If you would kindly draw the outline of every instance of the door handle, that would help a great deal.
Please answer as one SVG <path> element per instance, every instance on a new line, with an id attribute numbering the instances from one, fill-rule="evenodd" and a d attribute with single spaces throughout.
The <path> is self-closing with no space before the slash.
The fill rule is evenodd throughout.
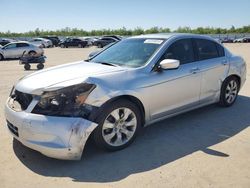
<path id="1" fill-rule="evenodd" d="M 224 60 L 220 63 L 223 65 L 227 65 L 227 60 Z"/>
<path id="2" fill-rule="evenodd" d="M 195 73 L 199 72 L 200 69 L 196 67 L 197 68 L 193 68 L 189 71 L 193 74 L 197 74 Z"/>

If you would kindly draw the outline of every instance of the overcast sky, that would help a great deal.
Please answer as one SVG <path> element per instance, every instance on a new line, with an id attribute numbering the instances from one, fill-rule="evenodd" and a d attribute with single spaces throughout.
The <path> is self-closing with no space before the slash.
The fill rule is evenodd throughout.
<path id="1" fill-rule="evenodd" d="M 13 32 L 22 32 L 32 30 L 38 28 L 46 30 L 53 30 L 68 27 L 75 28 L 79 28 L 87 30 L 108 28 L 113 29 L 124 27 L 131 29 L 137 27 L 141 27 L 145 29 L 155 26 L 162 27 L 167 27 L 174 30 L 180 26 L 188 26 L 192 28 L 201 26 L 205 26 L 229 28 L 233 25 L 236 27 L 240 27 L 244 25 L 250 25 L 250 0 L 199 0 L 111 0 L 42 0 L 38 1 L 32 0 L 0 0 L 0 31 L 4 32 L 9 30 Z"/>

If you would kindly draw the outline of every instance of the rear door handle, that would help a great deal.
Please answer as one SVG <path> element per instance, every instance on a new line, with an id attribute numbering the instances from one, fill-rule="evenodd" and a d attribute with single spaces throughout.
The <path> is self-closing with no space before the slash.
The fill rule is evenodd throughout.
<path id="1" fill-rule="evenodd" d="M 195 68 L 193 68 L 189 71 L 193 74 L 197 74 L 195 73 L 199 72 L 200 69 L 197 67 Z"/>

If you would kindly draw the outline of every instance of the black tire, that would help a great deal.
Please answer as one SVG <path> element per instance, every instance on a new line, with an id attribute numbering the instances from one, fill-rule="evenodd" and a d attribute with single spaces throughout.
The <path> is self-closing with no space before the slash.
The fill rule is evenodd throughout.
<path id="1" fill-rule="evenodd" d="M 2 54 L 0 54 L 0 60 L 1 62 L 4 58 Z"/>
<path id="2" fill-rule="evenodd" d="M 28 54 L 31 56 L 35 56 L 37 53 L 34 51 L 30 51 Z"/>
<path id="3" fill-rule="evenodd" d="M 25 70 L 30 70 L 31 66 L 30 64 L 25 64 L 24 67 Z"/>
<path id="4" fill-rule="evenodd" d="M 123 149 L 128 146 L 133 142 L 136 137 L 142 126 L 142 116 L 140 111 L 138 107 L 133 103 L 127 100 L 119 100 L 115 101 L 103 106 L 102 109 L 97 117 L 96 121 L 98 124 L 97 128 L 94 130 L 93 135 L 94 142 L 95 142 L 97 146 L 103 149 L 110 151 L 115 151 Z M 114 146 L 107 143 L 104 138 L 103 135 L 103 128 L 104 122 L 109 116 L 111 112 L 116 109 L 120 109 L 118 108 L 127 108 L 132 111 L 135 115 L 137 124 L 134 132 L 133 136 L 122 145 L 118 146 Z"/>
<path id="5" fill-rule="evenodd" d="M 60 46 L 61 48 L 65 48 L 65 47 L 62 43 Z"/>
<path id="6" fill-rule="evenodd" d="M 40 63 L 37 65 L 37 69 L 40 70 L 44 68 L 44 64 Z"/>
<path id="7" fill-rule="evenodd" d="M 231 77 L 226 78 L 223 83 L 221 89 L 221 91 L 219 105 L 224 107 L 228 107 L 232 106 L 235 102 L 237 98 L 240 87 L 240 83 L 238 78 L 234 76 L 229 76 Z M 227 89 L 233 84 L 231 83 L 235 83 L 236 84 L 236 88 L 232 90 Z M 232 97 L 230 101 L 228 96 L 228 94 L 229 96 L 231 91 L 232 95 Z M 236 94 L 233 94 L 234 93 Z"/>
<path id="8" fill-rule="evenodd" d="M 102 44 L 100 43 L 98 43 L 98 48 L 102 48 Z"/>

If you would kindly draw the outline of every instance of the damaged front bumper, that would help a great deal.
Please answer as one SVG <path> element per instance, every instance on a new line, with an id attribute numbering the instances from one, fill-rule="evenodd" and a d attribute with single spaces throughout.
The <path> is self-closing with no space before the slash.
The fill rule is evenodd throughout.
<path id="1" fill-rule="evenodd" d="M 26 111 L 22 111 L 18 112 L 10 108 L 7 101 L 7 103 L 5 106 L 5 114 L 7 122 L 8 127 L 13 136 L 18 140 L 24 145 L 45 155 L 49 157 L 66 160 L 77 160 L 81 159 L 82 153 L 87 140 L 92 131 L 97 127 L 97 124 L 88 120 L 82 118 L 70 117 L 61 117 L 47 116 L 35 114 Z"/>

